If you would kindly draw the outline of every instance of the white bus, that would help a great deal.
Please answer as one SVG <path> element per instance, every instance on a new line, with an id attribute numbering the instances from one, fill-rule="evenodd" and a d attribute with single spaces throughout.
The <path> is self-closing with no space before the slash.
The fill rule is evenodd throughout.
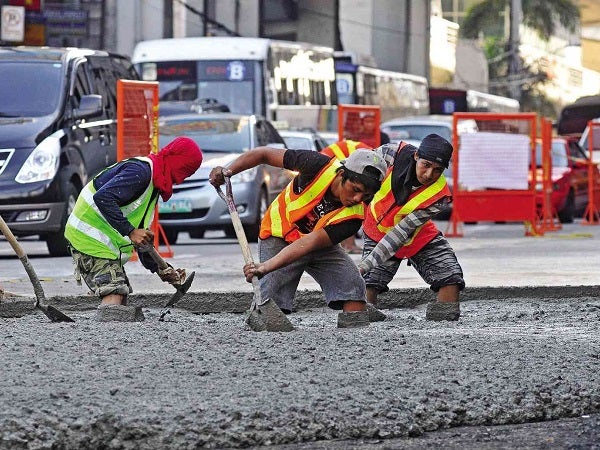
<path id="1" fill-rule="evenodd" d="M 404 73 L 385 70 L 354 64 L 353 57 L 344 53 L 336 55 L 335 67 L 336 75 L 336 87 L 339 104 L 350 104 L 377 105 L 381 107 L 381 118 L 382 122 L 396 118 L 408 116 L 425 115 L 429 113 L 428 81 L 425 77 Z"/>
<path id="2" fill-rule="evenodd" d="M 520 110 L 520 103 L 518 100 L 510 98 L 472 90 L 466 90 L 468 110 L 470 112 L 483 112 L 506 113 L 518 113 Z"/>
<path id="3" fill-rule="evenodd" d="M 159 96 L 161 102 L 216 102 L 226 105 L 231 112 L 243 114 L 259 114 L 271 120 L 286 121 L 292 126 L 310 127 L 321 130 L 336 128 L 336 97 L 333 52 L 331 48 L 302 43 L 258 38 L 230 37 L 194 37 L 143 41 L 137 44 L 133 53 L 132 60 L 143 80 L 159 81 Z"/>

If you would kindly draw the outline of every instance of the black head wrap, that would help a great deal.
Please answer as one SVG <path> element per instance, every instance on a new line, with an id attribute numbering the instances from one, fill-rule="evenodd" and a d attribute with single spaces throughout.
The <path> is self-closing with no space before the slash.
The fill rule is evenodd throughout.
<path id="1" fill-rule="evenodd" d="M 452 145 L 447 140 L 436 134 L 428 134 L 422 141 L 417 151 L 418 157 L 440 164 L 447 168 L 451 159 L 453 150 Z"/>

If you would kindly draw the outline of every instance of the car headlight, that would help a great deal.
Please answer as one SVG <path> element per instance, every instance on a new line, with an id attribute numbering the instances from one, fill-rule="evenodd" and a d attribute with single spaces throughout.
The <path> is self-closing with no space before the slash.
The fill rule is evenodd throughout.
<path id="1" fill-rule="evenodd" d="M 49 180 L 53 179 L 57 172 L 59 167 L 60 152 L 61 150 L 60 139 L 65 133 L 61 131 L 51 135 L 45 139 L 34 149 L 21 168 L 16 176 L 15 181 L 22 184 Z"/>
<path id="2" fill-rule="evenodd" d="M 231 177 L 231 182 L 234 183 L 238 183 L 249 182 L 253 181 L 256 177 L 258 169 L 257 167 L 254 167 L 239 173 Z"/>

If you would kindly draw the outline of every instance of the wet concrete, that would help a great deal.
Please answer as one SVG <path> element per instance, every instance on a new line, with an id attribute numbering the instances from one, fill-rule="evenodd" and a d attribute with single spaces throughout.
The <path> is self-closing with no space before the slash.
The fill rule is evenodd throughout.
<path id="1" fill-rule="evenodd" d="M 444 448 L 594 448 L 588 423 L 598 423 L 596 413 L 600 412 L 600 301 L 597 286 L 565 287 L 561 289 L 533 287 L 515 292 L 522 296 L 510 296 L 511 290 L 466 291 L 460 321 L 449 323 L 425 322 L 425 302 L 432 298 L 427 290 L 393 291 L 384 300 L 388 320 L 357 329 L 336 329 L 337 313 L 320 306 L 320 295 L 313 292 L 301 293 L 298 312 L 289 317 L 297 330 L 289 333 L 258 333 L 247 330 L 244 313 L 205 313 L 210 297 L 235 309 L 251 303 L 244 293 L 185 298 L 190 307 L 173 309 L 164 322 L 158 321 L 161 297 L 141 296 L 131 299 L 144 304 L 145 323 L 97 323 L 89 299 L 82 299 L 74 309 L 70 298 L 51 297 L 54 306 L 68 306 L 74 324 L 54 324 L 38 313 L 0 320 L 0 351 L 3 368 L 0 380 L 0 448 L 146 449 L 167 448 L 238 448 L 282 445 L 297 448 L 435 448 L 445 442 Z M 569 445 L 554 447 L 531 441 L 531 447 L 503 444 L 484 431 L 494 425 L 520 424 L 590 416 L 593 420 L 579 424 L 585 432 L 552 438 Z"/>

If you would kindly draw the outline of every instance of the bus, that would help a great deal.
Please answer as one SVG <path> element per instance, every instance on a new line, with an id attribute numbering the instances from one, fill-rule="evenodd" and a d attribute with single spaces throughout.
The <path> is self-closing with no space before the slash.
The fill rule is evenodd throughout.
<path id="1" fill-rule="evenodd" d="M 505 113 L 514 113 L 520 111 L 520 102 L 514 99 L 473 90 L 469 90 L 438 88 L 429 88 L 429 114 L 445 114 L 450 115 L 456 112 L 482 112 Z"/>
<path id="2" fill-rule="evenodd" d="M 131 59 L 144 81 L 159 81 L 159 99 L 160 103 L 195 102 L 201 104 L 220 103 L 234 113 L 260 115 L 272 121 L 287 121 L 290 126 L 309 127 L 319 130 L 335 129 L 337 125 L 335 79 L 333 53 L 331 48 L 304 43 L 258 38 L 232 37 L 191 37 L 140 41 L 135 48 Z"/>
<path id="3" fill-rule="evenodd" d="M 419 115 L 426 115 L 429 111 L 428 82 L 426 77 L 374 68 L 362 65 L 354 64 L 353 57 L 342 54 L 336 54 L 335 67 L 338 104 L 376 105 L 381 107 L 381 122 L 400 117 Z"/>

